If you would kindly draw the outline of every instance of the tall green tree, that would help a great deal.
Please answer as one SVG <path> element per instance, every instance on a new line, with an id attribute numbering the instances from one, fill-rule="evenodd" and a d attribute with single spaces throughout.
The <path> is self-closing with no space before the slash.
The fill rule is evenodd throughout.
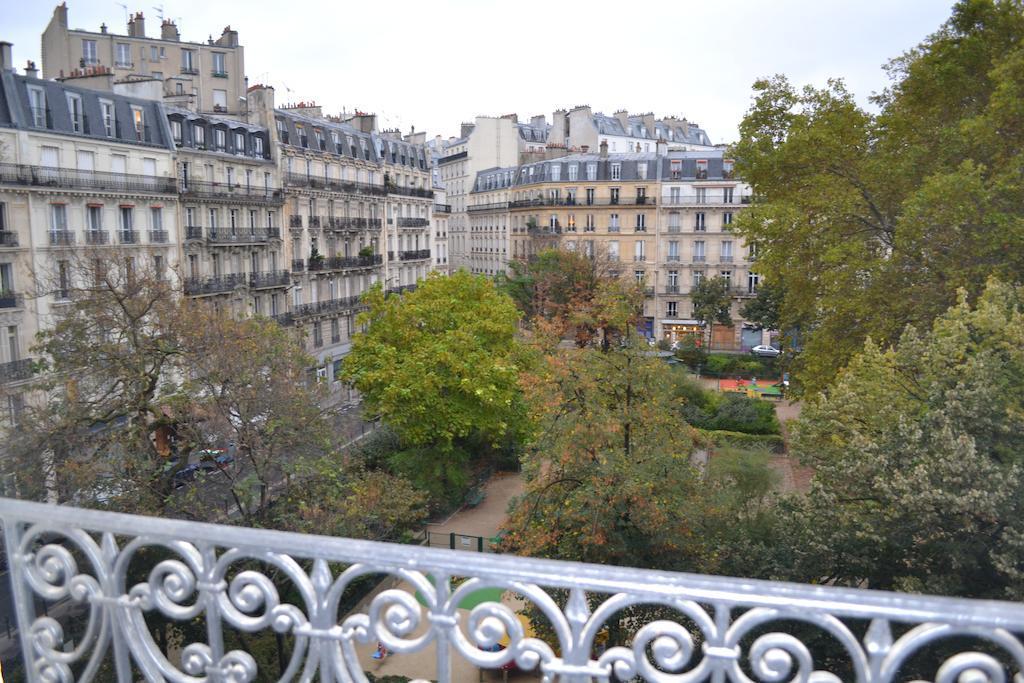
<path id="1" fill-rule="evenodd" d="M 809 402 L 793 428 L 792 452 L 816 469 L 809 494 L 788 499 L 780 508 L 778 535 L 771 545 L 788 550 L 773 575 L 794 580 L 825 580 L 851 586 L 1018 600 L 1024 597 L 1024 457 L 1024 289 L 992 281 L 973 307 L 962 292 L 961 301 L 935 320 L 929 334 L 909 327 L 896 345 L 887 349 L 869 341 L 826 394 Z"/>
<path id="2" fill-rule="evenodd" d="M 925 328 L 953 302 L 960 287 L 977 297 L 990 273 L 1013 282 L 1024 274 L 1024 184 L 1018 171 L 1024 150 L 1020 99 L 1024 70 L 1024 13 L 1018 0 L 965 0 L 956 4 L 951 19 L 920 45 L 889 64 L 893 85 L 874 100 L 881 110 L 876 116 L 861 108 L 840 80 L 831 80 L 825 88 L 795 88 L 782 76 L 756 82 L 754 102 L 740 126 L 741 139 L 735 147 L 739 174 L 753 186 L 756 202 L 738 220 L 737 229 L 759 248 L 758 270 L 786 290 L 781 308 L 781 328 L 800 327 L 804 346 L 796 371 L 807 391 L 821 390 L 870 337 L 889 344 L 897 339 L 907 323 Z"/>
<path id="3" fill-rule="evenodd" d="M 526 415 L 517 381 L 524 355 L 515 337 L 519 315 L 511 298 L 497 291 L 489 280 L 460 271 L 448 277 L 431 275 L 414 291 L 399 296 L 387 295 L 378 287 L 364 296 L 370 310 L 359 318 L 367 331 L 354 337 L 352 352 L 346 357 L 342 375 L 361 392 L 368 412 L 380 415 L 397 434 L 403 447 L 393 457 L 393 465 L 439 497 L 456 495 L 465 486 L 469 463 L 474 457 L 495 455 L 526 430 Z"/>
<path id="4" fill-rule="evenodd" d="M 729 281 L 722 277 L 701 278 L 703 279 L 691 290 L 691 297 L 694 319 L 698 320 L 707 330 L 707 339 L 709 346 L 713 336 L 713 328 L 716 323 L 727 326 L 732 325 L 731 308 L 732 300 Z"/>

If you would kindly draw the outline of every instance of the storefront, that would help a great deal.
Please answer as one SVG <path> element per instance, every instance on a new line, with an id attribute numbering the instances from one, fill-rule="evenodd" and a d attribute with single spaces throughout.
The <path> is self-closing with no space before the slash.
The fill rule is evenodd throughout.
<path id="1" fill-rule="evenodd" d="M 680 341 L 689 336 L 695 336 L 699 346 L 703 338 L 703 328 L 699 321 L 687 319 L 671 319 L 661 321 L 662 338 L 670 342 L 675 342 Z"/>

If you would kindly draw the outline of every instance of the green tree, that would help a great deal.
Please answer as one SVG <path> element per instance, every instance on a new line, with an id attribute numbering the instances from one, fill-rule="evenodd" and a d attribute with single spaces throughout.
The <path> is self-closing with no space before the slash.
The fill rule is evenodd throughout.
<path id="1" fill-rule="evenodd" d="M 472 457 L 493 457 L 526 429 L 525 413 L 517 381 L 524 355 L 515 337 L 519 315 L 511 299 L 497 291 L 489 280 L 460 271 L 447 278 L 432 274 L 414 291 L 399 296 L 387 295 L 378 287 L 364 296 L 370 310 L 359 318 L 367 330 L 354 338 L 352 352 L 346 357 L 342 375 L 362 393 L 368 413 L 379 414 L 398 436 L 402 448 L 392 457 L 392 465 L 437 497 L 456 496 L 465 486 Z"/>
<path id="2" fill-rule="evenodd" d="M 731 310 L 732 299 L 730 291 L 729 280 L 722 277 L 702 278 L 698 284 L 691 290 L 691 299 L 693 306 L 693 317 L 709 330 L 707 339 L 709 346 L 713 336 L 713 327 L 715 323 L 728 326 L 732 325 Z"/>
<path id="3" fill-rule="evenodd" d="M 776 568 L 776 576 L 799 580 L 829 580 L 840 584 L 978 597 L 1024 599 L 1024 501 L 1021 497 L 1024 473 L 1024 288 L 992 282 L 972 308 L 963 292 L 959 303 L 935 320 L 929 334 L 909 327 L 896 345 L 888 350 L 870 342 L 842 373 L 828 393 L 808 403 L 794 428 L 793 452 L 817 470 L 810 494 L 790 499 L 780 508 L 778 547 L 786 547 L 788 558 Z"/>
<path id="4" fill-rule="evenodd" d="M 754 103 L 740 125 L 741 138 L 735 149 L 739 173 L 753 188 L 756 201 L 737 221 L 737 229 L 758 247 L 758 271 L 785 286 L 780 328 L 800 327 L 804 348 L 797 365 L 798 378 L 810 392 L 822 389 L 870 337 L 881 343 L 893 343 L 908 323 L 925 328 L 953 302 L 961 286 L 973 297 L 979 294 L 989 273 L 1014 282 L 1024 273 L 1024 224 L 1021 213 L 1024 184 L 1018 172 L 1024 148 L 1020 103 L 1024 78 L 1024 12 L 1015 0 L 964 0 L 955 6 L 952 17 L 935 34 L 888 66 L 894 85 L 874 99 L 881 110 L 876 116 L 861 109 L 840 81 L 830 81 L 826 87 L 796 89 L 782 76 L 756 82 Z"/>
<path id="5" fill-rule="evenodd" d="M 779 330 L 782 318 L 781 309 L 784 299 L 784 288 L 779 284 L 772 283 L 770 280 L 761 282 L 758 287 L 756 297 L 747 301 L 741 308 L 741 315 L 743 319 L 763 329 L 772 330 Z"/>

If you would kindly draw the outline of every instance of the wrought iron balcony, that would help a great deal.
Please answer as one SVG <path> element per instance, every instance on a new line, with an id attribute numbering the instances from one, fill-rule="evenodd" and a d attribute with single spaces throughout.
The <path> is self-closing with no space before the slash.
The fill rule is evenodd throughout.
<path id="1" fill-rule="evenodd" d="M 119 240 L 121 244 L 137 244 L 139 241 L 139 232 L 134 230 L 118 230 Z"/>
<path id="2" fill-rule="evenodd" d="M 610 680 L 775 681 L 855 681 L 873 683 L 903 680 L 906 662 L 935 659 L 934 681 L 1019 681 L 1024 673 L 1024 605 L 633 569 L 213 525 L 0 499 L 18 632 L 28 681 L 91 679 L 101 666 L 109 666 L 111 679 L 248 681 L 277 680 L 364 680 L 377 641 L 396 655 L 389 663 L 397 669 L 409 653 L 428 652 L 432 671 L 406 671 L 416 678 L 476 680 L 475 668 L 496 670 L 511 665 L 560 681 Z M 553 634 L 549 642 L 524 627 L 513 606 L 490 598 L 467 612 L 459 605 L 485 588 L 508 592 L 542 613 Z M 269 672 L 261 669 L 236 633 L 285 637 L 293 644 Z M 355 593 L 358 579 L 378 573 L 395 582 L 351 613 L 338 608 L 343 596 Z M 625 644 L 596 645 L 618 612 L 636 605 L 657 607 L 633 619 Z M 193 641 L 169 646 L 152 637 L 147 618 L 192 624 Z M 811 631 L 830 637 L 843 653 L 843 662 L 817 660 L 814 645 L 799 640 Z M 56 610 L 39 615 L 40 608 L 59 602 L 77 608 L 81 636 L 65 647 L 71 617 Z M 551 590 L 566 595 L 566 603 L 555 602 Z"/>
<path id="3" fill-rule="evenodd" d="M 574 207 L 597 206 L 656 206 L 656 198 L 648 195 L 643 197 L 621 197 L 617 198 L 607 197 L 601 197 L 583 200 L 558 197 L 543 197 L 513 201 L 509 203 L 509 208 L 547 207 Z"/>
<path id="4" fill-rule="evenodd" d="M 303 217 L 300 215 L 289 215 L 289 228 L 303 228 Z"/>
<path id="5" fill-rule="evenodd" d="M 451 204 L 436 204 L 436 202 L 433 206 L 433 213 L 442 213 L 451 214 Z"/>
<path id="6" fill-rule="evenodd" d="M 0 248 L 7 247 L 19 247 L 18 235 L 15 231 L 0 230 Z"/>
<path id="7" fill-rule="evenodd" d="M 382 224 L 380 218 L 348 217 L 328 217 L 324 227 L 336 230 L 353 230 L 380 229 Z"/>
<path id="8" fill-rule="evenodd" d="M 210 227 L 207 232 L 207 242 L 217 244 L 237 244 L 260 243 L 266 242 L 271 239 L 280 239 L 280 231 L 277 227 L 265 228 L 237 229 L 225 228 L 216 228 Z"/>
<path id="9" fill-rule="evenodd" d="M 148 238 L 150 243 L 155 244 L 163 244 L 169 242 L 169 235 L 167 230 L 150 230 Z"/>
<path id="10" fill-rule="evenodd" d="M 88 230 L 85 232 L 86 244 L 91 245 L 105 245 L 109 244 L 109 232 L 104 230 Z"/>
<path id="11" fill-rule="evenodd" d="M 284 313 L 276 314 L 269 316 L 280 325 L 286 327 L 294 325 L 294 316 L 292 312 L 286 312 Z"/>
<path id="12" fill-rule="evenodd" d="M 120 192 L 141 192 L 167 194 L 175 194 L 177 190 L 176 179 L 165 177 L 114 173 L 0 163 L 0 183 L 30 186 L 98 190 Z"/>
<path id="13" fill-rule="evenodd" d="M 387 291 L 387 293 L 392 294 L 396 294 L 400 295 L 406 292 L 414 291 L 418 288 L 416 284 L 410 284 L 406 285 L 402 285 L 390 288 Z"/>
<path id="14" fill-rule="evenodd" d="M 509 208 L 510 204 L 509 202 L 497 202 L 495 203 L 479 204 L 466 207 L 466 211 L 470 213 L 477 212 L 499 211 L 504 210 Z M 435 204 L 435 212 L 437 210 Z"/>
<path id="15" fill-rule="evenodd" d="M 291 272 L 286 270 L 280 271 L 253 272 L 249 274 L 249 285 L 253 288 L 267 288 L 288 286 L 291 281 Z"/>
<path id="16" fill-rule="evenodd" d="M 365 306 L 361 304 L 359 296 L 353 296 L 340 298 L 330 299 L 314 303 L 300 304 L 293 307 L 292 313 L 295 318 L 307 317 L 315 315 L 346 311 L 364 310 Z"/>
<path id="17" fill-rule="evenodd" d="M 377 255 L 346 257 L 341 256 L 327 257 L 323 257 L 308 260 L 308 271 L 315 272 L 315 271 L 338 270 L 361 268 L 370 268 L 378 266 L 382 264 L 382 256 L 378 254 Z"/>
<path id="18" fill-rule="evenodd" d="M 283 193 L 280 188 L 257 186 L 248 186 L 237 183 L 233 184 L 194 180 L 190 179 L 186 182 L 180 182 L 179 191 L 185 197 L 201 199 L 211 199 L 249 203 L 274 204 L 283 204 L 284 200 Z"/>
<path id="19" fill-rule="evenodd" d="M 426 198 L 432 199 L 435 196 L 433 190 L 425 188 L 409 187 L 398 186 L 398 185 L 391 183 L 385 185 L 387 194 L 395 194 L 403 196 Z"/>
<path id="20" fill-rule="evenodd" d="M 399 217 L 397 220 L 397 227 L 402 228 L 421 228 L 429 226 L 429 220 L 425 218 L 409 217 Z"/>
<path id="21" fill-rule="evenodd" d="M 75 233 L 66 229 L 59 230 L 51 230 L 49 233 L 49 240 L 51 245 L 58 246 L 70 246 L 75 244 Z"/>
<path id="22" fill-rule="evenodd" d="M 238 286 L 248 283 L 244 273 L 237 273 L 228 275 L 206 278 L 186 278 L 184 282 L 184 292 L 188 295 L 202 295 L 227 292 L 234 290 Z"/>
<path id="23" fill-rule="evenodd" d="M 424 259 L 429 259 L 431 255 L 430 249 L 422 249 L 420 250 L 408 250 L 399 252 L 399 256 L 400 260 L 404 261 Z"/>
<path id="24" fill-rule="evenodd" d="M 186 226 L 186 239 L 190 240 L 203 238 L 203 228 L 200 226 Z"/>
<path id="25" fill-rule="evenodd" d="M 667 285 L 665 288 L 665 294 L 678 294 L 680 290 L 678 285 Z"/>
<path id="26" fill-rule="evenodd" d="M 305 268 L 305 261 L 302 259 L 293 259 L 292 262 L 292 268 L 291 266 L 292 271 L 303 271 Z"/>
<path id="27" fill-rule="evenodd" d="M 318 189 L 324 189 L 337 192 L 375 196 L 384 196 L 387 192 L 384 186 L 358 182 L 341 180 L 292 172 L 286 172 L 285 181 L 288 185 Z"/>
<path id="28" fill-rule="evenodd" d="M 21 297 L 13 291 L 7 290 L 0 290 L 0 309 L 17 308 L 21 306 Z"/>
<path id="29" fill-rule="evenodd" d="M 16 382 L 28 379 L 32 374 L 32 360 L 27 358 L 8 362 L 0 363 L 0 383 Z"/>

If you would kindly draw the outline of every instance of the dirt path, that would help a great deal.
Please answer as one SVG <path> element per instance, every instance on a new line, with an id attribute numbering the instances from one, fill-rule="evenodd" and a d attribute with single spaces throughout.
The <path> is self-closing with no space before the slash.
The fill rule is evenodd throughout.
<path id="1" fill-rule="evenodd" d="M 813 475 L 813 470 L 803 466 L 795 459 L 787 455 L 776 455 L 771 458 L 771 465 L 780 475 L 779 490 L 784 493 L 805 492 L 810 489 L 810 481 Z M 776 414 L 780 423 L 782 435 L 788 446 L 789 442 L 788 422 L 799 417 L 802 406 L 800 402 L 781 401 L 775 405 Z"/>
<path id="2" fill-rule="evenodd" d="M 471 508 L 463 508 L 455 513 L 447 520 L 441 523 L 428 525 L 429 531 L 437 533 L 455 533 L 478 536 L 488 538 L 496 535 L 501 525 L 506 520 L 509 503 L 513 497 L 521 494 L 524 489 L 524 483 L 521 475 L 517 473 L 497 473 L 485 485 L 485 498 L 478 506 Z"/>

